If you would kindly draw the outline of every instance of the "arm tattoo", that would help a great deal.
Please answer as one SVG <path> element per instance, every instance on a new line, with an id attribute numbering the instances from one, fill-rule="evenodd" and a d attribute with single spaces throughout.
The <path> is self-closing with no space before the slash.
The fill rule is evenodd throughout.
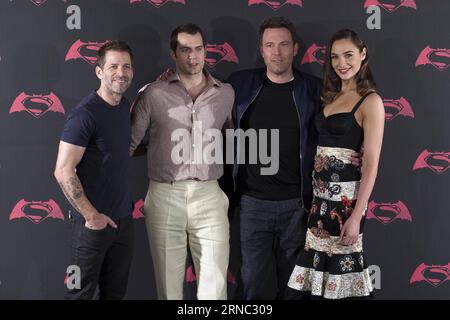
<path id="1" fill-rule="evenodd" d="M 78 211 L 79 211 L 79 208 L 66 189 L 63 183 L 59 183 L 60 187 L 67 199 L 74 208 Z"/>
<path id="2" fill-rule="evenodd" d="M 62 182 L 59 183 L 60 186 L 64 194 L 72 206 L 79 212 L 81 212 L 81 208 L 77 202 L 82 197 L 84 193 L 80 182 L 78 178 L 76 177 L 70 177 L 66 183 L 66 185 Z"/>
<path id="3" fill-rule="evenodd" d="M 76 200 L 77 200 L 83 196 L 83 189 L 79 180 L 77 177 L 70 177 L 68 181 L 67 182 L 68 189 L 70 190 L 71 194 L 72 197 Z"/>

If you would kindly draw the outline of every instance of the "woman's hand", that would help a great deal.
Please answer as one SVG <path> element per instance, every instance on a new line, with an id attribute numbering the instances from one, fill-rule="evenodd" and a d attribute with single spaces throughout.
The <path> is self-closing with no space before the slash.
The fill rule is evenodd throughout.
<path id="1" fill-rule="evenodd" d="M 360 223 L 361 219 L 356 216 L 353 211 L 353 213 L 352 214 L 343 225 L 340 236 L 340 241 L 343 245 L 348 246 L 352 245 L 356 243 L 359 237 Z"/>

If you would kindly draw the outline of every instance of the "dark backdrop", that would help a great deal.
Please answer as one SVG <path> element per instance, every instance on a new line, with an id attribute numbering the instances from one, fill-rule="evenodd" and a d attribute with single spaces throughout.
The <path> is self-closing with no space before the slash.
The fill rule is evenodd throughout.
<path id="1" fill-rule="evenodd" d="M 450 299 L 450 293 L 449 178 L 449 99 L 450 29 L 448 23 L 450 11 L 450 1 L 438 0 L 175 0 L 1 0 L 0 8 L 0 299 L 61 299 L 65 290 L 64 279 L 69 257 L 68 204 L 53 177 L 58 141 L 67 114 L 80 100 L 98 85 L 94 70 L 96 43 L 118 38 L 127 41 L 135 51 L 135 79 L 126 96 L 132 100 L 141 86 L 151 81 L 167 67 L 173 66 L 168 54 L 170 32 L 176 25 L 193 21 L 205 30 L 208 46 L 208 63 L 213 74 L 224 80 L 234 71 L 263 65 L 257 53 L 257 27 L 266 18 L 275 15 L 283 15 L 293 20 L 299 33 L 300 49 L 294 64 L 302 70 L 321 77 L 323 49 L 333 32 L 345 27 L 355 29 L 368 44 L 372 68 L 381 94 L 385 100 L 387 115 L 384 143 L 378 178 L 370 203 L 365 234 L 365 249 L 373 274 L 377 297 L 387 299 Z M 138 209 L 135 213 L 136 247 L 127 295 L 128 299 L 155 299 L 156 295 L 151 259 L 142 215 Z M 130 174 L 135 201 L 140 204 L 146 193 L 147 185 L 145 158 L 133 159 Z M 232 219 L 232 262 L 230 266 L 230 297 L 238 297 L 238 246 L 236 238 L 236 219 Z M 379 4 L 381 29 L 369 30 L 366 23 L 370 17 L 365 8 L 370 4 Z M 73 18 L 66 12 L 71 5 L 77 5 L 81 14 L 81 29 L 70 30 L 65 23 Z M 194 276 L 188 271 L 186 287 L 188 296 L 192 297 L 195 287 Z"/>

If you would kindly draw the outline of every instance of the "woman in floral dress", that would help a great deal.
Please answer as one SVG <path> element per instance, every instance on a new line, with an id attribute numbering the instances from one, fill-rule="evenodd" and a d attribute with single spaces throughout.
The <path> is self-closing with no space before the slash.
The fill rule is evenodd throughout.
<path id="1" fill-rule="evenodd" d="M 368 63 L 368 48 L 353 30 L 341 30 L 334 35 L 329 43 L 325 67 L 323 88 L 321 97 L 325 107 L 316 117 L 315 124 L 319 134 L 313 177 L 313 188 L 314 196 L 308 220 L 308 229 L 305 244 L 290 278 L 288 285 L 297 294 L 330 299 L 355 298 L 370 297 L 372 290 L 371 280 L 363 253 L 363 229 L 367 204 L 375 182 L 384 131 L 384 106 L 381 98 L 375 91 L 375 86 Z M 361 149 L 365 149 L 361 168 L 352 165 L 350 159 L 351 154 Z"/>

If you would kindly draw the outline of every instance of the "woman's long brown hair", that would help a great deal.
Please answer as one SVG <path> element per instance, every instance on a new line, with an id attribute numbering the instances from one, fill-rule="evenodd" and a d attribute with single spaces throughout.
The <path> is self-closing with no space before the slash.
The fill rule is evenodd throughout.
<path id="1" fill-rule="evenodd" d="M 359 95 L 363 96 L 369 92 L 377 89 L 368 63 L 369 59 L 369 53 L 365 44 L 353 30 L 343 29 L 334 34 L 331 39 L 327 48 L 326 59 L 324 69 L 324 75 L 321 99 L 325 105 L 331 103 L 337 97 L 341 90 L 341 80 L 333 69 L 331 62 L 331 48 L 335 41 L 345 39 L 349 40 L 358 48 L 360 53 L 366 48 L 366 57 L 362 62 L 361 67 L 355 77 L 357 87 L 357 91 Z"/>

